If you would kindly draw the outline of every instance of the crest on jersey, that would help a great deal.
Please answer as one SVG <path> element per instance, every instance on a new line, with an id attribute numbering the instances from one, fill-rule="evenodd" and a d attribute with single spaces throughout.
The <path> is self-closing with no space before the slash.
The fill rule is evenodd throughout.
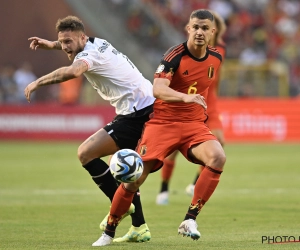
<path id="1" fill-rule="evenodd" d="M 160 73 L 164 70 L 165 66 L 161 64 L 160 64 L 157 69 L 155 73 Z"/>
<path id="2" fill-rule="evenodd" d="M 88 55 L 88 53 L 79 53 L 76 57 L 76 59 L 79 59 L 80 58 Z"/>
<path id="3" fill-rule="evenodd" d="M 209 78 L 213 78 L 214 74 L 214 67 L 212 66 L 211 65 L 208 69 L 208 76 Z"/>
<path id="4" fill-rule="evenodd" d="M 140 149 L 140 153 L 138 153 L 142 156 L 144 156 L 146 154 L 147 150 L 147 146 L 146 145 L 142 145 Z"/>

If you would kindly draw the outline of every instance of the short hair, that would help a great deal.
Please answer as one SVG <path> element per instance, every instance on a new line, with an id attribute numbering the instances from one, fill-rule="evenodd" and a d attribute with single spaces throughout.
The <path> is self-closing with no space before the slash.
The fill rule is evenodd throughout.
<path id="1" fill-rule="evenodd" d="M 210 10 L 210 12 L 214 15 L 214 19 L 217 30 L 216 36 L 218 37 L 218 36 L 222 37 L 225 32 L 227 28 L 226 24 L 224 20 L 217 12 L 213 11 Z"/>
<path id="2" fill-rule="evenodd" d="M 83 22 L 77 17 L 75 16 L 67 16 L 67 17 L 60 19 L 59 18 L 56 24 L 56 29 L 57 33 L 62 32 L 60 31 L 65 31 L 69 30 L 74 31 L 82 31 L 84 34 L 85 30 Z"/>
<path id="3" fill-rule="evenodd" d="M 205 9 L 197 9 L 199 10 L 195 10 L 191 13 L 190 18 L 190 19 L 194 18 L 203 19 L 207 19 L 213 22 L 214 21 L 214 17 L 212 13 Z"/>

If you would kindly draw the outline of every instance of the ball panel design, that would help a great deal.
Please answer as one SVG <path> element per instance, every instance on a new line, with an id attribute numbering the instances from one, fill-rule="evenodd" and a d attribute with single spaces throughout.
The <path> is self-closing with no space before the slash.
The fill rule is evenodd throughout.
<path id="1" fill-rule="evenodd" d="M 142 175 L 143 169 L 143 163 L 141 158 L 138 153 L 132 150 L 128 149 L 123 149 L 116 152 L 111 159 L 110 166 L 110 170 L 115 179 L 121 182 L 133 182 L 138 179 Z"/>

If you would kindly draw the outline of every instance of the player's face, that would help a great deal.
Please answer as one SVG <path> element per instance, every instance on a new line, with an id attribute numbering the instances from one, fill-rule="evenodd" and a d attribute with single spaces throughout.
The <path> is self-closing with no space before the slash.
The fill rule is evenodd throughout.
<path id="1" fill-rule="evenodd" d="M 187 30 L 189 35 L 189 41 L 193 43 L 194 45 L 199 46 L 207 46 L 214 33 L 215 30 L 212 21 L 205 19 L 191 18 L 187 26 Z"/>
<path id="2" fill-rule="evenodd" d="M 63 31 L 58 33 L 58 40 L 61 44 L 62 49 L 67 55 L 69 59 L 69 60 L 73 61 L 75 57 L 79 52 L 83 51 L 85 44 L 85 36 L 82 32 L 70 31 Z"/>

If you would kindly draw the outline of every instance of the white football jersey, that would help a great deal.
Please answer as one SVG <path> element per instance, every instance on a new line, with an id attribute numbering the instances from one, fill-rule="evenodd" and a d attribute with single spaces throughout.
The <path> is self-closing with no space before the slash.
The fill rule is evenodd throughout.
<path id="1" fill-rule="evenodd" d="M 110 43 L 105 40 L 97 38 L 89 38 L 82 52 L 78 53 L 74 60 L 74 62 L 78 60 L 82 60 L 86 62 L 88 66 L 88 70 L 84 74 L 93 87 L 104 100 L 108 100 L 112 106 L 114 106 L 116 110 L 116 114 L 120 114 L 124 115 L 132 113 L 136 110 L 140 110 L 154 103 L 154 101 L 152 85 L 150 81 L 144 78 L 140 71 L 136 67 L 129 59 L 129 58 L 114 48 Z"/>

